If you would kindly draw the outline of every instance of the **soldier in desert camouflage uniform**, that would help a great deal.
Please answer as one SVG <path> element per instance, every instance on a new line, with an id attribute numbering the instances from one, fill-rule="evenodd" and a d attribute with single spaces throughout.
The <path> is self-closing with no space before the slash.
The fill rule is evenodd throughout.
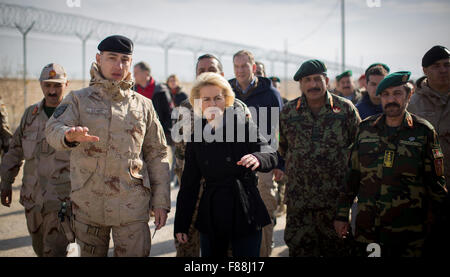
<path id="1" fill-rule="evenodd" d="M 286 161 L 285 168 L 289 182 L 286 188 L 287 216 L 284 238 L 289 250 L 289 256 L 336 256 L 347 255 L 347 248 L 334 232 L 333 223 L 336 208 L 335 204 L 340 188 L 344 182 L 348 156 L 349 152 L 347 148 L 353 143 L 360 118 L 354 106 L 350 101 L 330 93 L 326 88 L 329 80 L 326 76 L 326 67 L 320 60 L 310 60 L 303 63 L 295 75 L 294 80 L 300 82 L 302 96 L 289 102 L 283 109 L 280 115 L 280 136 L 279 151 Z"/>
<path id="2" fill-rule="evenodd" d="M 357 255 L 367 256 L 366 248 L 369 243 L 378 243 L 381 247 L 381 257 L 400 256 L 421 256 L 425 238 L 432 220 L 440 218 L 445 211 L 442 206 L 446 193 L 442 152 L 438 140 L 438 135 L 428 121 L 406 111 L 406 107 L 411 95 L 410 87 L 406 85 L 411 72 L 396 72 L 384 78 L 377 88 L 377 95 L 381 93 L 381 103 L 385 113 L 372 116 L 361 122 L 356 142 L 352 149 L 347 182 L 338 199 L 338 209 L 335 224 L 336 231 L 339 236 L 346 236 L 348 229 L 348 212 L 354 198 L 358 197 L 358 214 L 356 218 L 355 240 L 357 241 Z"/>
<path id="3" fill-rule="evenodd" d="M 191 225 L 189 229 L 188 236 L 190 238 L 186 243 L 182 244 L 175 239 L 176 253 L 177 257 L 200 257 L 200 244 L 199 233 L 194 226 L 196 220 L 199 202 L 197 201 Z M 204 54 L 198 58 L 196 66 L 196 77 L 205 72 L 211 72 L 218 73 L 223 76 L 224 76 L 223 68 L 221 63 L 214 55 L 208 54 Z M 184 168 L 184 164 L 186 143 L 185 141 L 175 142 L 175 153 L 176 163 L 174 171 L 178 178 L 180 185 L 181 183 L 181 176 Z M 188 98 L 180 104 L 180 107 L 187 109 L 190 113 L 190 121 L 192 133 L 194 129 L 193 125 L 194 123 L 194 112 L 191 104 L 190 103 Z M 236 108 L 242 108 L 249 116 L 250 112 L 242 101 L 235 99 L 234 106 Z M 200 188 L 199 199 L 200 199 L 203 189 L 203 178 Z M 183 117 L 181 113 L 177 121 L 179 125 L 182 121 Z M 183 135 L 181 128 L 178 134 Z M 175 124 L 174 131 L 178 130 Z"/>
<path id="4" fill-rule="evenodd" d="M 9 143 L 10 138 L 11 140 L 12 135 L 8 123 L 8 117 L 6 109 L 2 99 L 0 97 L 0 125 L 1 123 L 0 130 L 0 155 L 7 152 L 8 151 Z"/>
<path id="5" fill-rule="evenodd" d="M 23 180 L 20 196 L 20 202 L 25 208 L 25 215 L 29 232 L 31 236 L 33 248 L 37 256 L 65 256 L 68 243 L 57 217 L 61 202 L 69 200 L 70 188 L 69 164 L 70 152 L 56 150 L 47 144 L 44 131 L 46 123 L 62 99 L 68 84 L 66 73 L 60 64 L 48 64 L 42 71 L 40 78 L 41 86 L 45 99 L 27 108 L 18 127 L 15 132 L 9 150 L 3 158 L 1 168 L 1 184 L 2 204 L 9 207 L 11 203 L 12 192 L 11 187 L 24 159 L 25 161 Z"/>
<path id="6" fill-rule="evenodd" d="M 81 251 L 81 256 L 106 256 L 108 251 L 111 231 L 113 236 L 115 256 L 146 256 L 150 254 L 151 240 L 148 222 L 150 210 L 154 210 L 156 231 L 165 225 L 170 204 L 169 166 L 167 158 L 167 146 L 164 133 L 151 101 L 131 89 L 133 83 L 130 72 L 133 43 L 128 38 L 116 35 L 104 39 L 98 46 L 99 53 L 96 57 L 96 62 L 92 64 L 90 87 L 71 92 L 58 107 L 46 127 L 47 141 L 57 149 L 71 150 L 71 176 L 72 190 L 71 195 L 74 232 Z"/>

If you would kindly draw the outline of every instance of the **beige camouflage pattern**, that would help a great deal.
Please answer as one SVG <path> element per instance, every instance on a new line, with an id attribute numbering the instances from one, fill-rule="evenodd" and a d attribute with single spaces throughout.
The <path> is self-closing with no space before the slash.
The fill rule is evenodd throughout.
<path id="1" fill-rule="evenodd" d="M 1 168 L 1 189 L 10 190 L 24 159 L 25 161 L 20 197 L 20 203 L 24 206 L 28 229 L 32 238 L 33 248 L 38 256 L 65 256 L 68 243 L 63 233 L 59 232 L 57 216 L 61 202 L 69 199 L 70 189 L 69 161 L 70 157 L 70 151 L 57 151 L 48 144 L 45 138 L 45 126 L 48 118 L 44 110 L 44 99 L 26 109 L 21 121 L 12 138 L 9 150 L 3 157 Z"/>
<path id="2" fill-rule="evenodd" d="M 137 222 L 148 222 L 150 209 L 162 208 L 170 211 L 169 164 L 167 158 L 167 145 L 163 130 L 150 100 L 131 90 L 133 84 L 130 72 L 124 81 L 111 81 L 104 79 L 98 70 L 97 64 L 93 63 L 91 70 L 91 79 L 90 86 L 67 95 L 47 124 L 46 133 L 48 142 L 57 149 L 71 150 L 71 175 L 72 189 L 71 196 L 73 213 L 76 219 L 87 224 L 103 226 L 119 226 Z M 70 149 L 64 142 L 64 132 L 73 126 L 84 126 L 89 128 L 89 134 L 100 137 L 98 142 L 84 142 Z"/>
<path id="3" fill-rule="evenodd" d="M 69 200 L 70 188 L 69 164 L 70 154 L 68 151 L 57 151 L 46 142 L 45 135 L 45 128 L 48 118 L 43 109 L 44 105 L 44 99 L 42 101 L 27 108 L 22 118 L 19 126 L 15 132 L 10 145 L 9 151 L 3 157 L 1 168 L 1 174 L 2 178 L 1 185 L 1 189 L 10 189 L 15 179 L 24 160 L 25 161 L 20 198 L 20 202 L 26 209 L 30 209 L 35 206 L 39 206 L 43 213 L 59 210 L 61 201 Z"/>
<path id="4" fill-rule="evenodd" d="M 0 125 L 1 123 L 0 130 L 0 154 L 7 151 L 9 145 L 9 141 L 12 136 L 8 123 L 8 117 L 5 105 L 4 104 L 2 99 L 0 97 Z"/>
<path id="5" fill-rule="evenodd" d="M 426 83 L 412 95 L 412 96 L 409 104 L 407 110 L 412 113 L 424 118 L 432 124 L 439 136 L 439 140 L 444 156 L 444 166 L 446 181 L 450 180 L 450 93 L 442 94 L 433 90 Z"/>

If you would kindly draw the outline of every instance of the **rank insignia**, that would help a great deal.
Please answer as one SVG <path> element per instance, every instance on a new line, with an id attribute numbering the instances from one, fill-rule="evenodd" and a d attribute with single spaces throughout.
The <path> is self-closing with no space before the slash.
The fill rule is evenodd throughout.
<path id="1" fill-rule="evenodd" d="M 444 156 L 442 152 L 439 148 L 433 148 L 432 151 L 434 160 L 435 159 L 443 158 Z"/>
<path id="2" fill-rule="evenodd" d="M 443 158 L 437 158 L 439 159 L 435 159 L 434 162 L 436 174 L 438 176 L 443 176 L 444 174 L 444 169 Z"/>
<path id="3" fill-rule="evenodd" d="M 341 108 L 336 106 L 334 107 L 333 108 L 333 112 L 335 113 L 339 113 L 341 110 Z"/>
<path id="4" fill-rule="evenodd" d="M 52 78 L 56 76 L 56 72 L 53 70 L 52 69 L 49 73 L 49 77 Z"/>
<path id="5" fill-rule="evenodd" d="M 402 76 L 402 81 L 403 83 L 407 82 L 407 81 L 409 77 L 409 76 L 405 74 L 405 75 Z"/>
<path id="6" fill-rule="evenodd" d="M 383 166 L 386 167 L 391 168 L 393 166 L 394 156 L 394 151 L 388 150 L 385 151 Z"/>
<path id="7" fill-rule="evenodd" d="M 35 115 L 38 111 L 38 107 L 37 104 L 32 112 L 32 115 Z"/>
<path id="8" fill-rule="evenodd" d="M 301 98 L 299 98 L 296 105 L 296 110 L 298 111 L 300 109 L 301 103 Z"/>

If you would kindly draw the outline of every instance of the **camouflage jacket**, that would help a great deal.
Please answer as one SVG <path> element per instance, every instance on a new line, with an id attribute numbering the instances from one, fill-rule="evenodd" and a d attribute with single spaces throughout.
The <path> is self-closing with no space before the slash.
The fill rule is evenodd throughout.
<path id="1" fill-rule="evenodd" d="M 409 104 L 407 110 L 412 113 L 421 116 L 432 124 L 439 136 L 439 140 L 444 156 L 444 164 L 446 180 L 450 180 L 450 92 L 444 95 L 431 89 L 427 84 L 424 84 L 421 89 L 418 89 L 412 96 Z"/>
<path id="2" fill-rule="evenodd" d="M 48 144 L 45 138 L 45 126 L 48 118 L 44 110 L 44 100 L 36 104 L 32 105 L 26 109 L 20 123 L 13 136 L 9 150 L 4 156 L 1 165 L 1 189 L 10 189 L 15 179 L 24 160 L 25 162 L 23 173 L 23 184 L 21 188 L 20 198 L 20 202 L 26 209 L 30 209 L 35 206 L 42 208 L 44 213 L 59 210 L 61 201 L 68 199 L 70 192 L 70 178 L 69 174 L 70 166 L 69 162 L 70 156 L 70 151 L 57 151 Z"/>
<path id="3" fill-rule="evenodd" d="M 402 124 L 394 134 L 390 135 L 385 120 L 385 115 L 374 115 L 361 122 L 357 139 L 352 149 L 347 182 L 338 199 L 337 220 L 348 221 L 349 210 L 355 197 L 358 197 L 358 213 L 356 219 L 356 240 L 365 243 L 375 242 L 384 244 L 416 241 L 424 238 L 425 224 L 429 207 L 435 212 L 439 211 L 446 195 L 445 182 L 443 171 L 442 154 L 436 133 L 430 123 L 423 119 L 407 112 Z"/>
<path id="4" fill-rule="evenodd" d="M 308 106 L 304 95 L 287 103 L 280 115 L 280 134 L 279 151 L 285 160 L 286 174 L 290 184 L 286 187 L 287 204 L 296 209 L 334 209 L 339 190 L 344 181 L 349 153 L 349 148 L 355 139 L 360 118 L 354 105 L 348 100 L 327 92 L 326 96 L 326 103 L 321 109 L 317 117 L 314 117 Z"/>
<path id="5" fill-rule="evenodd" d="M 74 215 L 83 222 L 109 226 L 116 226 L 133 222 L 148 222 L 150 208 L 159 208 L 170 209 L 169 165 L 167 159 L 167 146 L 164 133 L 151 101 L 132 90 L 131 74 L 123 81 L 110 81 L 103 78 L 94 63 L 91 70 L 91 82 L 89 87 L 69 93 L 57 108 L 47 124 L 46 133 L 48 142 L 57 149 L 71 150 L 71 176 L 72 188 L 71 197 Z M 89 134 L 100 137 L 98 142 L 84 142 L 72 147 L 66 144 L 64 132 L 73 126 L 84 126 L 89 128 Z"/>
<path id="6" fill-rule="evenodd" d="M 1 151 L 6 152 L 8 151 L 9 143 L 10 138 L 11 139 L 12 135 L 8 123 L 8 118 L 6 108 L 1 98 L 0 101 L 0 125 L 1 123 L 0 130 L 0 153 L 1 155 Z"/>

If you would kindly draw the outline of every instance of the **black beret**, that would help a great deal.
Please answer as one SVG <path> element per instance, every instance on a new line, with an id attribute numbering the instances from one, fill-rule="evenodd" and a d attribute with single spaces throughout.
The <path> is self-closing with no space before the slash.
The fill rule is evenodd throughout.
<path id="1" fill-rule="evenodd" d="M 390 71 L 390 69 L 386 64 L 382 63 L 374 63 L 370 65 L 365 71 L 365 75 L 367 75 L 367 72 L 373 67 L 378 66 L 382 66 L 387 72 L 388 74 Z"/>
<path id="2" fill-rule="evenodd" d="M 407 71 L 400 71 L 391 74 L 385 77 L 379 84 L 376 91 L 376 95 L 380 95 L 382 91 L 390 87 L 393 87 L 402 85 L 408 82 L 409 78 L 410 78 L 411 72 Z"/>
<path id="3" fill-rule="evenodd" d="M 119 35 L 114 35 L 106 38 L 98 44 L 98 49 L 100 52 L 105 51 L 114 52 L 124 54 L 131 55 L 133 51 L 133 43 L 129 38 Z"/>
<path id="4" fill-rule="evenodd" d="M 448 49 L 446 47 L 437 45 L 438 46 L 433 46 L 431 49 L 426 52 L 422 59 L 422 67 L 427 67 L 439 60 L 448 58 L 450 57 L 450 53 Z"/>
<path id="5" fill-rule="evenodd" d="M 336 76 L 336 80 L 339 82 L 343 77 L 348 77 L 352 76 L 352 71 L 350 70 L 346 70 L 348 71 L 345 71 L 339 75 Z"/>
<path id="6" fill-rule="evenodd" d="M 293 78 L 295 81 L 299 81 L 302 77 L 308 76 L 314 74 L 318 74 L 325 73 L 327 72 L 327 68 L 323 62 L 319 60 L 315 59 L 313 60 L 308 60 L 303 63 L 295 74 Z"/>

